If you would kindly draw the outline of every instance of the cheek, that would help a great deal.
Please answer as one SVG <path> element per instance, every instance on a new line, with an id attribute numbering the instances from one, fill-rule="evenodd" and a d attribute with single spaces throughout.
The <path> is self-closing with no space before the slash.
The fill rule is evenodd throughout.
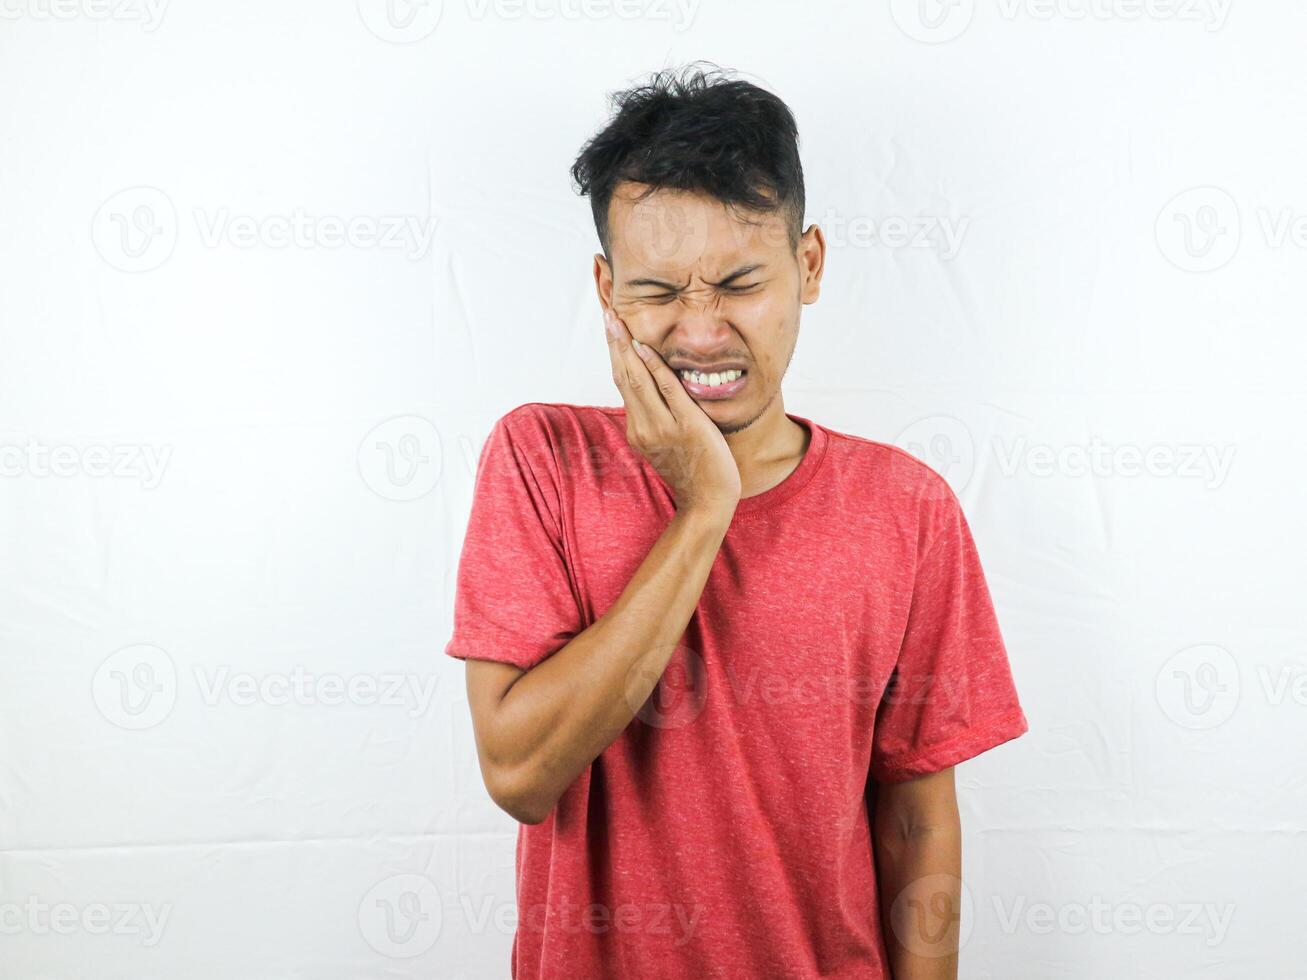
<path id="1" fill-rule="evenodd" d="M 659 305 L 634 305 L 619 313 L 633 335 L 640 339 L 656 337 L 666 333 L 676 322 L 676 315 L 673 304 Z"/>
<path id="2" fill-rule="evenodd" d="M 770 349 L 782 344 L 788 332 L 788 324 L 792 314 L 790 306 L 776 297 L 741 298 L 749 300 L 732 309 L 732 317 L 737 320 L 742 330 L 747 330 L 752 340 Z"/>
<path id="3" fill-rule="evenodd" d="M 733 318 L 738 318 L 742 324 L 749 324 L 772 333 L 792 316 L 795 304 L 786 284 L 780 282 L 770 284 L 762 291 L 729 298 L 726 309 Z"/>

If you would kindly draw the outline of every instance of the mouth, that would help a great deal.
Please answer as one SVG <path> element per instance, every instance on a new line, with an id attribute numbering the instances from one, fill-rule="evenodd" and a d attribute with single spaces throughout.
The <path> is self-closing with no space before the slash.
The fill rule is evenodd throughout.
<path id="1" fill-rule="evenodd" d="M 748 380 L 747 370 L 736 368 L 727 370 L 708 372 L 693 370 L 680 370 L 676 372 L 687 392 L 696 400 L 717 400 L 732 397 L 744 388 Z"/>

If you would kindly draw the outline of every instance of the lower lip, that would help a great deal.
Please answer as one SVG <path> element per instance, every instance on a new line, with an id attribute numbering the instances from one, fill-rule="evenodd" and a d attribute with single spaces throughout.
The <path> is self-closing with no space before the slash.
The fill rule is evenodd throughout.
<path id="1" fill-rule="evenodd" d="M 695 400 L 718 400 L 731 397 L 738 393 L 745 385 L 749 377 L 747 371 L 734 381 L 724 384 L 713 386 L 702 385 L 685 379 L 678 374 L 678 378 L 685 389 Z"/>

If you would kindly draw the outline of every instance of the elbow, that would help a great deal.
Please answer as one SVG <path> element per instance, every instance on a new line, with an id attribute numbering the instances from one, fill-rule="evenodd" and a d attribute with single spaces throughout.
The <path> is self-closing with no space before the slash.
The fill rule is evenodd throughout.
<path id="1" fill-rule="evenodd" d="M 540 824 L 548 817 L 556 802 L 519 773 L 494 772 L 485 774 L 486 788 L 496 805 L 519 823 L 533 825 Z"/>

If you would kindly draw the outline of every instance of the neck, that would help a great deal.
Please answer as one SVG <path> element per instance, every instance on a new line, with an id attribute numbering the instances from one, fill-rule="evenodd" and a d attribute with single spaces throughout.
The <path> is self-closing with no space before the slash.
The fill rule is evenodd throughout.
<path id="1" fill-rule="evenodd" d="M 796 468 L 807 450 L 809 436 L 805 428 L 786 416 L 781 395 L 779 391 L 755 420 L 743 428 L 724 435 L 740 472 L 743 497 L 755 496 L 780 483 Z"/>

